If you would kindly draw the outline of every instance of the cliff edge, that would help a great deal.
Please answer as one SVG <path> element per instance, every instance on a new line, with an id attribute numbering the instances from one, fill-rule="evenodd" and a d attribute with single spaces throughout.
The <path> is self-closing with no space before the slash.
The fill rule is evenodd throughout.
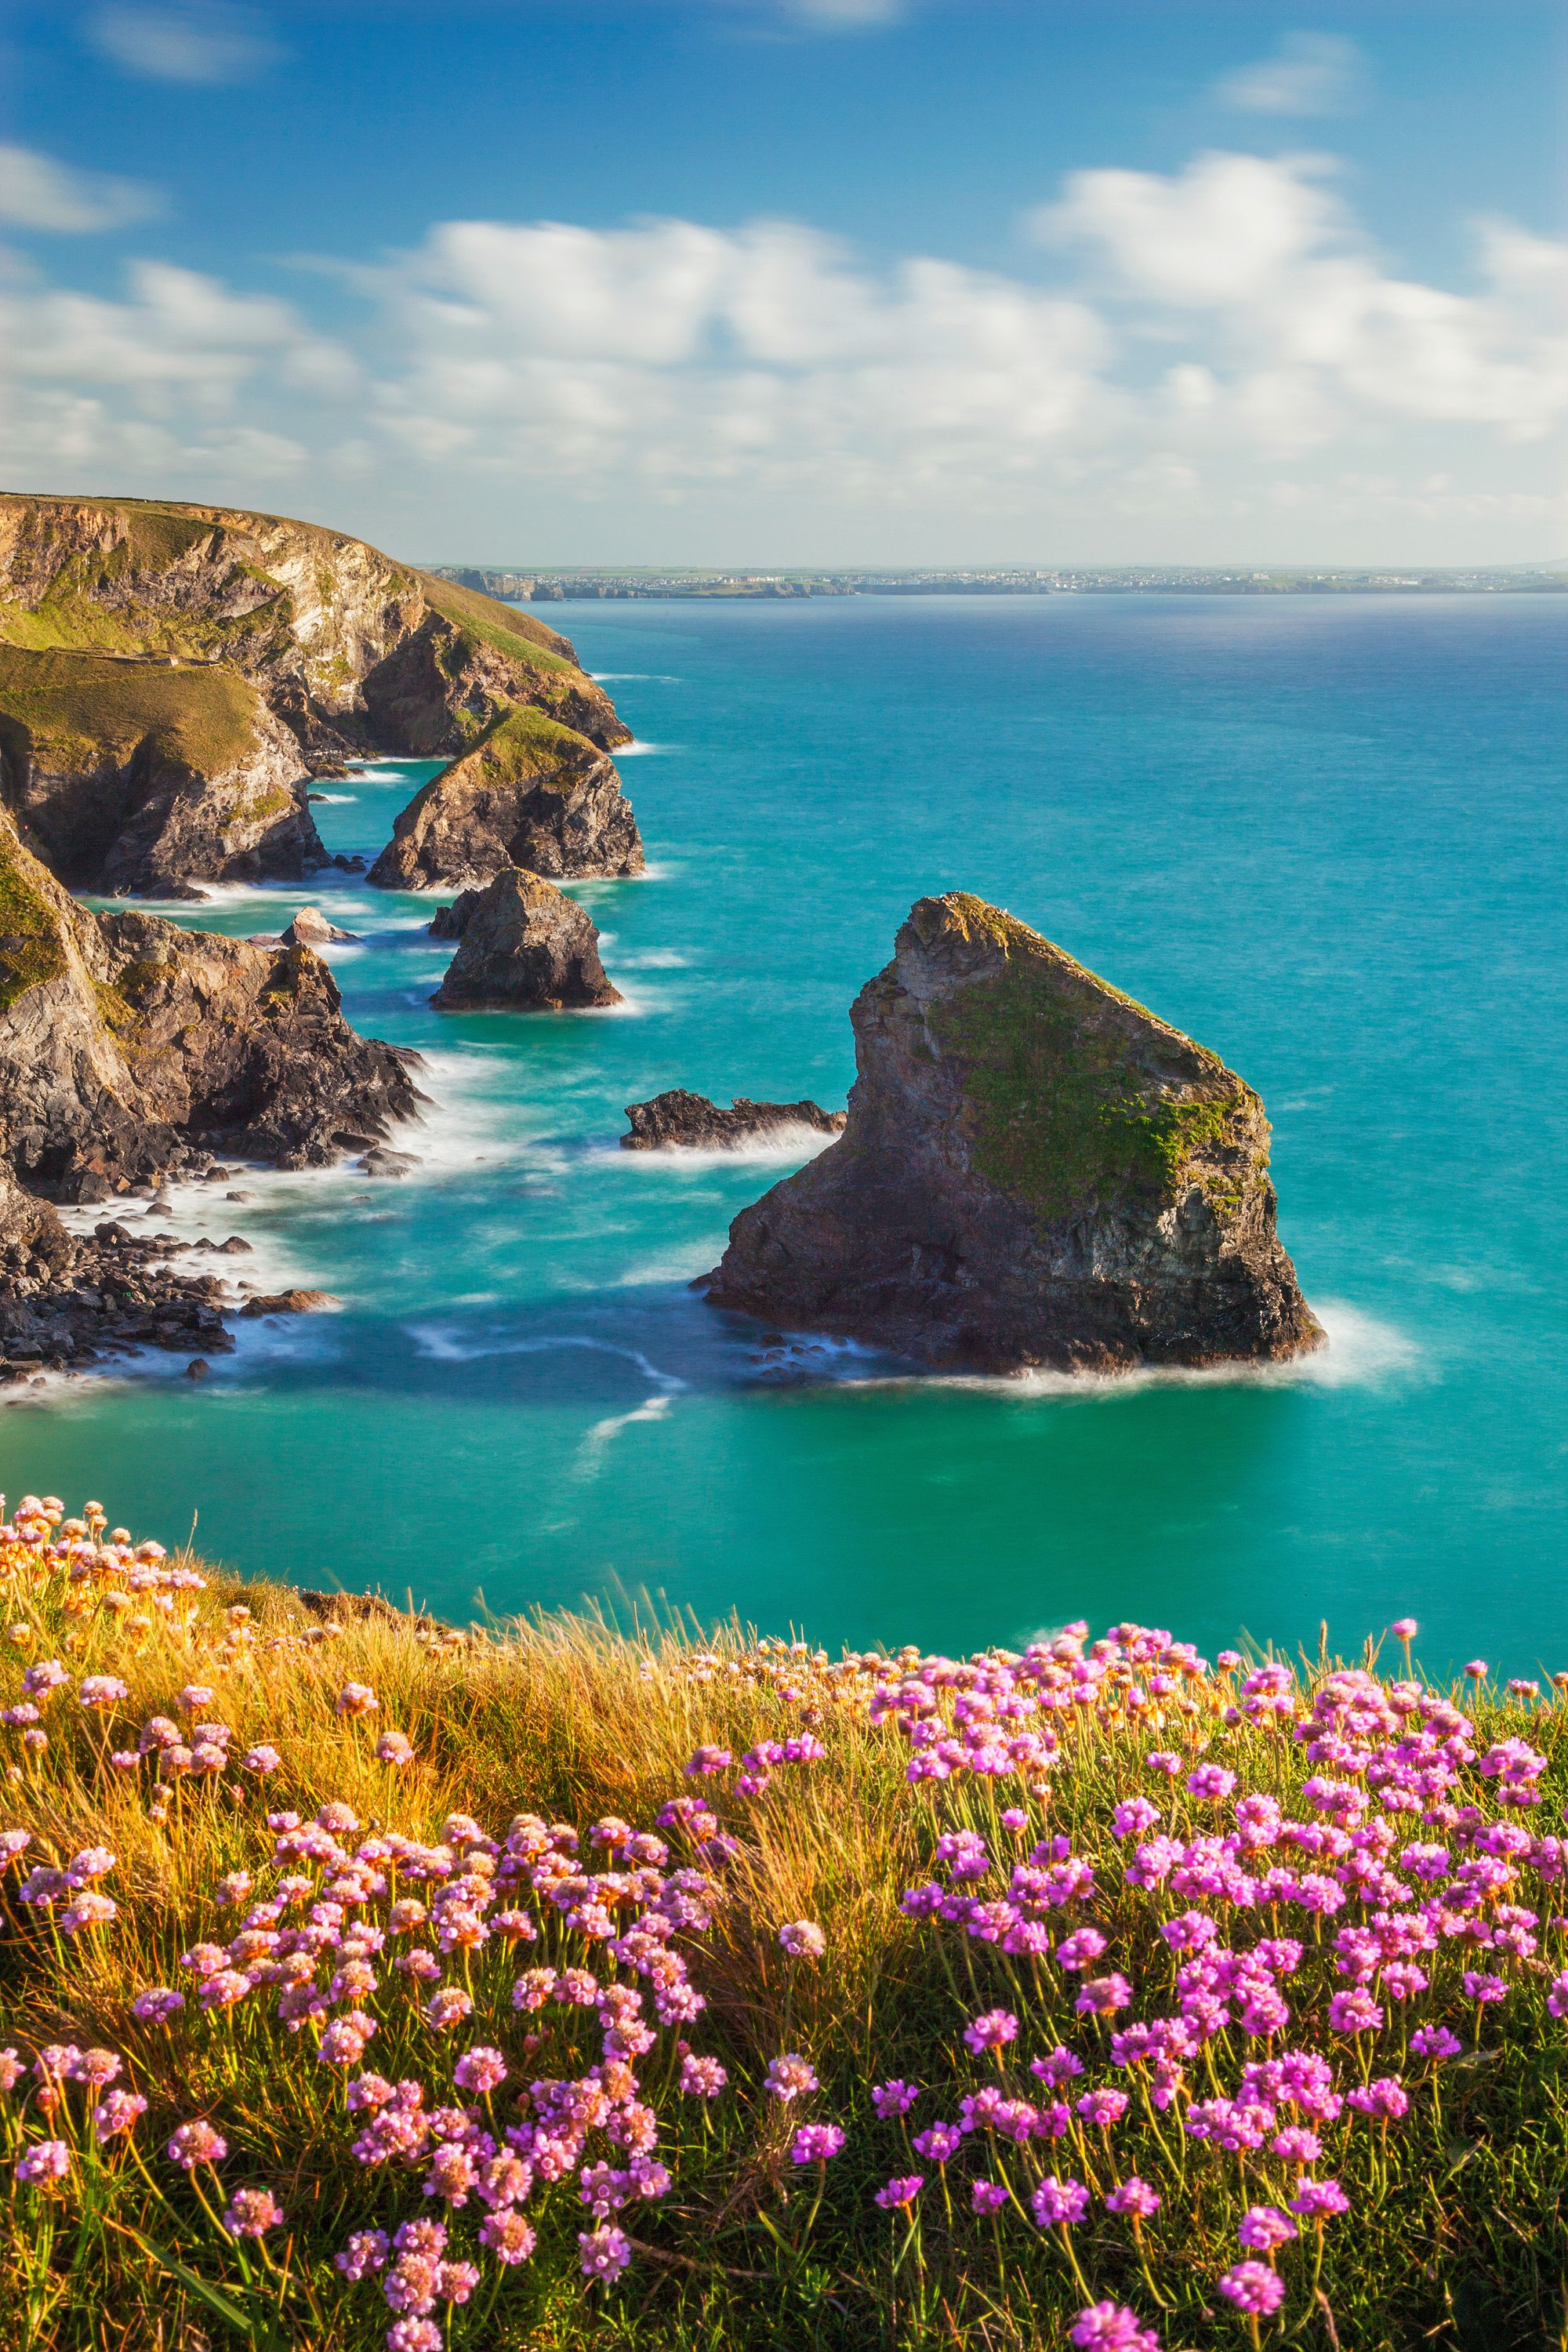
<path id="1" fill-rule="evenodd" d="M 740 1215 L 707 1290 L 711 1302 L 779 1323 L 857 1337 L 932 1364 L 997 1370 L 1039 1366 L 1089 1371 L 1291 1357 L 1323 1342 L 1275 1228 L 1276 1195 L 1268 1175 L 1269 1127 L 1259 1097 L 1215 1055 L 1114 989 L 1017 919 L 966 893 L 920 899 L 898 934 L 894 961 L 865 986 L 852 1009 L 858 1073 L 841 1139 Z"/>

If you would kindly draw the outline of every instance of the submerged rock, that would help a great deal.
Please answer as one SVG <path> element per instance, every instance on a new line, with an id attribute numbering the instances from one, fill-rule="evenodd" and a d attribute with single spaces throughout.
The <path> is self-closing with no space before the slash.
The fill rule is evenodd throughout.
<path id="1" fill-rule="evenodd" d="M 1324 1339 L 1276 1233 L 1267 1120 L 1259 1097 L 1214 1055 L 1100 980 L 1023 923 L 966 893 L 921 899 L 898 934 L 895 960 L 863 989 L 852 1010 L 858 1074 L 841 1140 L 737 1217 L 722 1263 L 706 1283 L 711 1302 L 785 1325 L 853 1336 L 932 1363 L 1004 1370 L 1038 1365 L 1089 1371 L 1291 1357 Z"/>
<path id="2" fill-rule="evenodd" d="M 458 949 L 431 1003 L 445 1009 L 492 1007 L 517 1010 L 551 1010 L 607 1005 L 622 1001 L 605 975 L 598 952 L 598 932 L 584 910 L 554 887 L 532 874 L 508 867 L 480 892 L 469 894 Z"/>
<path id="3" fill-rule="evenodd" d="M 790 1129 L 807 1129 L 837 1135 L 846 1126 L 846 1114 L 825 1110 L 814 1102 L 772 1103 L 736 1097 L 727 1108 L 686 1089 L 672 1089 L 625 1109 L 631 1129 L 619 1139 L 626 1150 L 691 1149 L 712 1150 L 732 1148 L 762 1135 Z"/>
<path id="4" fill-rule="evenodd" d="M 507 866 L 557 878 L 640 874 L 646 862 L 637 824 L 613 761 L 599 746 L 533 708 L 515 708 L 500 716 L 468 751 L 426 785 L 395 820 L 393 838 L 373 865 L 366 878 L 374 887 L 407 890 L 486 885 Z"/>

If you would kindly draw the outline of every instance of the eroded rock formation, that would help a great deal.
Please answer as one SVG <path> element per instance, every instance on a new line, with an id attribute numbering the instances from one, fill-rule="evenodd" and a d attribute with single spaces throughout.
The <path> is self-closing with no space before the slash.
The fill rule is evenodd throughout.
<path id="1" fill-rule="evenodd" d="M 555 887 L 531 874 L 509 866 L 481 891 L 463 894 L 460 944 L 432 1003 L 442 1009 L 553 1010 L 606 1005 L 620 1002 L 619 993 L 608 981 L 599 956 L 597 932 L 586 912 Z"/>
<path id="2" fill-rule="evenodd" d="M 845 1129 L 847 1114 L 825 1110 L 814 1102 L 772 1103 L 736 1097 L 727 1108 L 686 1089 L 670 1089 L 645 1102 L 626 1107 L 630 1131 L 619 1139 L 624 1150 L 677 1149 L 729 1150 L 781 1130 L 806 1129 L 835 1135 Z"/>
<path id="3" fill-rule="evenodd" d="M 500 718 L 472 749 L 424 787 L 395 821 L 393 837 L 366 877 L 373 886 L 406 890 L 487 885 L 503 868 L 513 866 L 549 877 L 625 876 L 643 871 L 644 855 L 637 823 L 612 760 L 589 741 L 532 709 L 513 709 Z"/>
<path id="4" fill-rule="evenodd" d="M 899 932 L 894 961 L 864 987 L 852 1010 L 858 1073 L 841 1139 L 740 1215 L 708 1290 L 712 1302 L 792 1327 L 851 1335 L 931 1363 L 999 1370 L 1047 1365 L 1085 1371 L 1290 1357 L 1323 1340 L 1276 1232 L 1268 1121 L 1258 1097 L 1216 1056 L 1098 978 L 1023 923 L 966 893 L 921 899 Z"/>

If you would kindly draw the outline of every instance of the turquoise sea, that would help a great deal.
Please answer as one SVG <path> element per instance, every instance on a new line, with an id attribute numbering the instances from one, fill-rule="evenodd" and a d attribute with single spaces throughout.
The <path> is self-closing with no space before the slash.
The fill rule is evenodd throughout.
<path id="1" fill-rule="evenodd" d="M 1241 1633 L 1349 1648 L 1408 1610 L 1429 1664 L 1481 1653 L 1516 1671 L 1568 1664 L 1565 1003 L 1564 598 L 1380 596 L 1297 601 L 1150 597 L 568 605 L 561 620 L 640 739 L 622 768 L 647 842 L 647 879 L 582 886 L 626 1009 L 572 1016 L 437 1016 L 426 1004 L 448 951 L 423 936 L 430 905 L 344 882 L 241 897 L 178 918 L 240 931 L 274 928 L 310 896 L 365 940 L 331 956 L 355 1024 L 422 1049 L 433 1109 L 413 1181 L 248 1176 L 249 1205 L 183 1204 L 178 1231 L 246 1234 L 252 1279 L 307 1281 L 341 1296 L 342 1313 L 258 1328 L 198 1387 L 166 1362 L 0 1411 L 0 1487 L 98 1496 L 139 1532 L 184 1538 L 243 1570 L 413 1593 L 447 1614 L 658 1593 L 706 1622 L 727 1613 L 831 1643 L 1013 1643 L 1073 1615 L 1158 1622 L 1211 1646 Z M 1091 1383 L 932 1381 L 805 1338 L 780 1361 L 687 1288 L 720 1255 L 728 1219 L 793 1161 L 679 1160 L 619 1152 L 622 1106 L 668 1086 L 841 1103 L 853 1071 L 847 1009 L 917 894 L 956 886 L 1001 902 L 1223 1055 L 1261 1090 L 1272 1116 L 1282 1232 L 1333 1346 L 1295 1371 Z M 336 785 L 317 814 L 331 847 L 374 854 L 426 766 L 384 763 Z"/>

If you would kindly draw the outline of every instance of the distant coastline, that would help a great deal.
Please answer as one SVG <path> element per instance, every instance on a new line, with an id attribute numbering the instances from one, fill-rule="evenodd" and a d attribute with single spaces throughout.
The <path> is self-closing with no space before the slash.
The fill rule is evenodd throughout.
<path id="1" fill-rule="evenodd" d="M 651 598 L 791 600 L 810 597 L 952 595 L 1213 594 L 1233 596 L 1327 595 L 1355 593 L 1549 593 L 1568 592 L 1568 564 L 1561 562 L 1476 569 L 1262 570 L 1145 566 L 1110 568 L 983 567 L 950 570 L 747 571 L 477 567 L 449 564 L 426 566 L 435 576 L 499 599 L 528 603 Z"/>

